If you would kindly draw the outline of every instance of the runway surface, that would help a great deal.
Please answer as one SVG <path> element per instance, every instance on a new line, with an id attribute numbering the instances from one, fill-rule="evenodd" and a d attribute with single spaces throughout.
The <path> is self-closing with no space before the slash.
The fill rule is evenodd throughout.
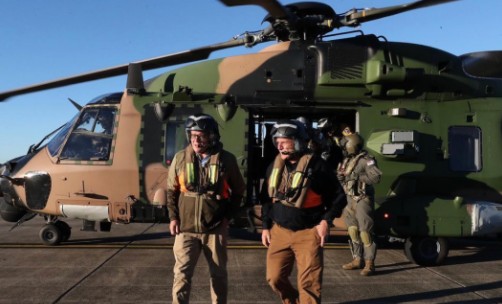
<path id="1" fill-rule="evenodd" d="M 82 224 L 79 220 L 68 221 L 73 231 L 69 241 L 57 247 L 42 246 L 38 233 L 43 224 L 42 218 L 38 217 L 10 231 L 12 223 L 0 222 L 0 303 L 170 303 L 174 260 L 172 252 L 173 239 L 169 234 L 167 224 L 114 224 L 110 232 L 96 232 L 80 231 Z M 400 244 L 380 248 L 376 259 L 377 275 L 370 277 L 361 277 L 357 271 L 343 271 L 340 266 L 351 258 L 345 238 L 331 238 L 325 250 L 325 267 L 323 281 L 323 303 L 502 303 L 502 241 L 498 240 L 455 240 L 444 265 L 433 267 L 421 267 L 409 262 L 404 255 Z M 232 229 L 229 251 L 229 303 L 281 303 L 265 281 L 265 264 L 266 250 L 254 235 L 241 230 Z M 193 280 L 191 303 L 210 303 L 208 269 L 205 259 L 201 256 Z"/>

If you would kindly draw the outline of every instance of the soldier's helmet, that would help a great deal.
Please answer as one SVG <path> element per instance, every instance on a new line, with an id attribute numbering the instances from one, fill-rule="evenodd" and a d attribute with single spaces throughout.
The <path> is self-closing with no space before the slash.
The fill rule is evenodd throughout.
<path id="1" fill-rule="evenodd" d="M 212 116 L 205 114 L 196 114 L 188 117 L 185 123 L 185 128 L 187 141 L 190 142 L 191 131 L 200 131 L 208 134 L 209 138 L 210 146 L 215 146 L 219 143 L 220 137 L 218 125 Z"/>
<path id="2" fill-rule="evenodd" d="M 311 124 L 310 120 L 303 116 L 299 116 L 296 120 L 297 120 L 304 124 L 304 125 L 306 129 L 310 128 Z"/>
<path id="3" fill-rule="evenodd" d="M 355 155 L 360 153 L 363 147 L 364 142 L 363 141 L 362 137 L 358 134 L 354 133 L 344 137 L 340 142 L 340 144 L 342 148 L 347 155 Z"/>
<path id="4" fill-rule="evenodd" d="M 332 124 L 330 120 L 328 119 L 330 118 L 320 118 L 318 122 L 318 128 L 321 129 L 328 128 L 332 127 Z"/>
<path id="5" fill-rule="evenodd" d="M 277 122 L 272 128 L 271 133 L 271 138 L 275 147 L 277 148 L 276 138 L 286 138 L 293 139 L 295 143 L 295 152 L 304 152 L 307 148 L 307 146 L 309 139 L 305 125 L 301 122 L 297 120 L 288 120 L 286 121 Z"/>
<path id="6" fill-rule="evenodd" d="M 328 132 L 335 130 L 334 129 L 334 125 L 331 119 L 327 118 L 323 118 L 319 119 L 317 126 L 320 131 L 325 133 Z"/>

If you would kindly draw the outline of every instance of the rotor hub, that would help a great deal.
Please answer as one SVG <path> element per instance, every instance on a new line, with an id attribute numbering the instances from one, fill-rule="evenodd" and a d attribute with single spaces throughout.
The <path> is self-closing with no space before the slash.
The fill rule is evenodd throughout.
<path id="1" fill-rule="evenodd" d="M 283 17 L 278 17 L 268 14 L 263 20 L 270 23 L 274 29 L 274 33 L 277 38 L 282 41 L 295 40 L 312 40 L 317 38 L 332 30 L 336 14 L 332 7 L 323 3 L 313 2 L 300 2 L 287 5 L 285 7 L 288 12 L 288 15 Z"/>

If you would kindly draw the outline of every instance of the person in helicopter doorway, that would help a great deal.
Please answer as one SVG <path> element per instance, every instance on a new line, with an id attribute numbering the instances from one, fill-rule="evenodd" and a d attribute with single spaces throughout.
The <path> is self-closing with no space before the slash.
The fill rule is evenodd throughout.
<path id="1" fill-rule="evenodd" d="M 321 143 L 322 138 L 317 134 L 315 129 L 313 127 L 312 129 L 312 124 L 310 120 L 303 116 L 299 116 L 299 117 L 295 119 L 300 122 L 304 125 L 306 131 L 309 139 L 307 143 L 307 149 L 311 152 L 320 154 L 322 151 L 322 141 Z"/>
<path id="2" fill-rule="evenodd" d="M 173 303 L 189 303 L 191 281 L 199 256 L 203 252 L 209 265 L 211 295 L 212 303 L 226 303 L 228 283 L 226 266 L 227 262 L 227 248 L 228 221 L 240 205 L 246 187 L 238 166 L 235 156 L 222 148 L 218 126 L 215 120 L 209 115 L 198 114 L 190 116 L 187 120 L 185 126 L 186 135 L 189 145 L 174 156 L 169 172 L 167 183 L 167 204 L 170 221 L 170 233 L 176 236 L 173 248 L 175 259 L 173 287 L 172 291 Z"/>
<path id="3" fill-rule="evenodd" d="M 279 153 L 267 170 L 267 180 L 263 184 L 261 194 L 263 227 L 262 238 L 263 245 L 268 247 L 266 263 L 266 278 L 273 291 L 279 295 L 283 303 L 321 303 L 321 298 L 323 263 L 323 247 L 329 232 L 328 224 L 336 217 L 340 216 L 346 204 L 346 198 L 342 188 L 333 171 L 328 169 L 323 159 L 318 155 L 309 151 L 307 147 L 309 138 L 303 124 L 298 119 L 275 123 L 271 131 L 271 138 Z M 289 280 L 295 261 L 297 269 L 297 290 Z"/>
<path id="4" fill-rule="evenodd" d="M 345 209 L 345 222 L 348 228 L 348 233 L 350 238 L 349 242 L 353 258 L 351 262 L 343 265 L 342 268 L 346 270 L 351 270 L 362 269 L 360 274 L 364 276 L 374 275 L 375 271 L 375 260 L 377 248 L 374 239 L 373 231 L 374 223 L 373 217 L 374 203 L 374 190 L 373 185 L 379 182 L 382 174 L 378 167 L 374 158 L 363 149 L 363 141 L 359 134 L 355 133 L 346 134 L 340 141 L 340 144 L 345 157 L 337 171 L 338 178 L 342 185 L 347 196 L 347 205 Z"/>
<path id="5" fill-rule="evenodd" d="M 318 122 L 318 128 L 317 128 L 320 132 L 318 136 L 321 138 L 322 145 L 321 146 L 322 153 L 321 154 L 322 158 L 335 170 L 342 161 L 343 159 L 343 154 L 340 145 L 340 137 L 336 133 L 337 129 L 330 118 L 321 118 Z"/>

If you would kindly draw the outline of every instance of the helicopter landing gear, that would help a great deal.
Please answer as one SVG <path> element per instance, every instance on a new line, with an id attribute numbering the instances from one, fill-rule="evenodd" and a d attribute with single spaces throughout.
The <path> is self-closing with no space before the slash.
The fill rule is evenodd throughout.
<path id="1" fill-rule="evenodd" d="M 66 222 L 60 221 L 52 222 L 45 224 L 40 231 L 39 235 L 42 241 L 46 245 L 51 246 L 55 246 L 69 239 L 71 235 L 71 228 Z"/>
<path id="2" fill-rule="evenodd" d="M 406 239 L 404 251 L 407 258 L 411 261 L 421 266 L 433 266 L 441 264 L 444 260 L 448 254 L 448 243 L 446 239 L 441 237 L 410 237 Z"/>

